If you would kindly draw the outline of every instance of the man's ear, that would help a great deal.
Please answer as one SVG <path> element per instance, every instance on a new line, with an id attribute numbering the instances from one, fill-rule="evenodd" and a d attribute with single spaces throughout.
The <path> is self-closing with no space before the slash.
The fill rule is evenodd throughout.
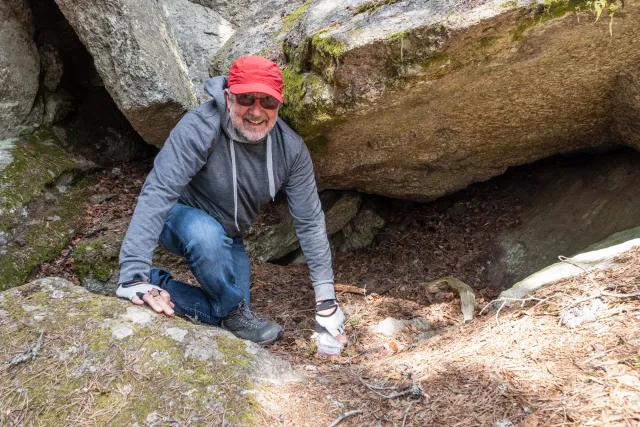
<path id="1" fill-rule="evenodd" d="M 229 91 L 228 89 L 224 89 L 224 92 L 226 104 L 226 108 L 228 109 L 230 108 L 229 103 Z"/>

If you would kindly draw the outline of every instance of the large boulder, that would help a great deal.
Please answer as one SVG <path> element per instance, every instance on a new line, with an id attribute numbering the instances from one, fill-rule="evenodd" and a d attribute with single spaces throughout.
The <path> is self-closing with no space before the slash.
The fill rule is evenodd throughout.
<path id="1" fill-rule="evenodd" d="M 22 284 L 37 266 L 56 257 L 75 234 L 82 219 L 84 183 L 77 180 L 82 174 L 82 169 L 76 161 L 54 143 L 56 139 L 51 132 L 44 129 L 27 138 L 0 141 L 0 290 Z"/>
<path id="2" fill-rule="evenodd" d="M 180 48 L 186 64 L 191 82 L 200 102 L 203 102 L 211 98 L 204 89 L 204 80 L 209 79 L 208 68 L 209 62 L 218 50 L 236 30 L 236 26 L 220 15 L 216 9 L 212 9 L 188 0 L 162 0 L 162 6 L 165 17 Z"/>
<path id="3" fill-rule="evenodd" d="M 162 425 L 169 424 L 202 425 L 255 425 L 261 423 L 261 401 L 265 400 L 262 392 L 266 387 L 302 380 L 287 363 L 255 344 L 237 339 L 224 330 L 179 319 L 170 319 L 121 299 L 98 296 L 59 278 L 45 278 L 0 294 L 0 338 L 5 349 L 13 349 L 0 355 L 0 364 L 11 374 L 2 376 L 0 386 L 7 391 L 7 401 L 28 401 L 21 411 L 6 411 L 3 415 L 11 425 L 19 423 L 19 418 L 46 425 L 72 425 L 86 419 L 101 425 Z"/>
<path id="4" fill-rule="evenodd" d="M 636 66 L 627 70 L 619 75 L 613 98 L 613 108 L 612 117 L 614 122 L 613 127 L 616 136 L 625 144 L 640 150 L 640 66 Z"/>
<path id="5" fill-rule="evenodd" d="M 197 98 L 190 82 L 187 68 L 181 55 L 178 45 L 171 32 L 158 2 L 151 0 L 112 0 L 88 4 L 77 0 L 55 0 L 60 9 L 93 57 L 98 71 L 107 89 L 119 108 L 138 132 L 147 142 L 161 147 L 171 130 L 187 110 L 197 104 Z"/>
<path id="6" fill-rule="evenodd" d="M 262 261 L 276 260 L 285 256 L 301 247 L 286 203 L 279 203 L 270 207 L 269 213 L 262 216 L 260 221 L 244 236 L 244 244 L 249 255 Z M 320 197 L 324 212 L 327 235 L 331 236 L 343 229 L 357 214 L 361 201 L 361 196 L 356 193 L 331 191 L 322 192 Z"/>
<path id="7" fill-rule="evenodd" d="M 0 140 L 27 133 L 35 129 L 42 117 L 42 104 L 38 97 L 40 73 L 40 57 L 32 35 L 30 10 L 20 2 L 3 0 L 0 4 L 0 131 Z"/>
<path id="8" fill-rule="evenodd" d="M 507 168 L 556 154 L 592 147 L 634 143 L 613 133 L 615 93 L 618 87 L 638 88 L 634 76 L 618 77 L 640 62 L 639 37 L 640 4 L 620 1 L 610 23 L 606 10 L 598 21 L 586 1 L 544 1 L 532 6 L 529 0 L 472 2 L 363 1 L 335 2 L 328 0 L 314 0 L 288 31 L 271 24 L 273 16 L 288 16 L 286 10 L 274 10 L 271 15 L 236 32 L 212 62 L 211 72 L 224 73 L 234 58 L 242 54 L 265 54 L 282 63 L 285 77 L 285 106 L 281 115 L 305 137 L 313 156 L 321 188 L 356 188 L 365 192 L 418 200 L 433 199 L 504 172 Z M 638 121 L 634 106 L 621 119 L 627 126 Z M 635 106 L 636 95 L 624 95 L 627 105 Z"/>
<path id="9" fill-rule="evenodd" d="M 582 251 L 588 246 L 618 232 L 640 226 L 640 187 L 637 183 L 637 178 L 640 174 L 640 155 L 630 150 L 597 157 L 581 162 L 561 162 L 550 167 L 540 168 L 526 180 L 512 185 L 506 183 L 508 191 L 516 195 L 521 201 L 518 224 L 496 235 L 502 255 L 486 267 L 488 280 L 499 288 L 504 288 L 558 260 L 558 256 L 572 256 Z"/>

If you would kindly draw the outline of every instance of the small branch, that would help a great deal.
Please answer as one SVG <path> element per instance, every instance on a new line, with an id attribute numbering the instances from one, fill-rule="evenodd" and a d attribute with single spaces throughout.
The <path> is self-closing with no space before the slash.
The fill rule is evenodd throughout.
<path id="1" fill-rule="evenodd" d="M 361 295 L 365 296 L 367 293 L 365 288 L 361 288 L 356 286 L 341 284 L 334 284 L 334 288 L 336 292 L 345 293 L 349 293 Z"/>
<path id="2" fill-rule="evenodd" d="M 364 412 L 361 410 L 354 410 L 345 413 L 339 416 L 336 420 L 332 422 L 329 427 L 334 427 L 336 426 L 346 418 L 350 416 L 363 414 L 362 413 Z"/>
<path id="3" fill-rule="evenodd" d="M 380 396 L 384 399 L 389 399 L 401 397 L 405 396 L 410 395 L 417 397 L 423 395 L 422 389 L 418 386 L 414 385 L 402 391 L 395 391 L 392 393 L 388 395 L 382 395 Z"/>
<path id="4" fill-rule="evenodd" d="M 412 401 L 408 406 L 406 410 L 403 418 L 402 427 L 405 427 L 406 423 L 406 420 L 409 412 L 412 406 L 416 401 Z"/>
<path id="5" fill-rule="evenodd" d="M 37 356 L 41 348 L 43 341 L 44 332 L 42 330 L 34 346 L 30 348 L 23 354 L 19 356 L 14 357 L 9 363 L 6 367 L 11 367 L 26 362 L 30 360 L 34 360 Z"/>

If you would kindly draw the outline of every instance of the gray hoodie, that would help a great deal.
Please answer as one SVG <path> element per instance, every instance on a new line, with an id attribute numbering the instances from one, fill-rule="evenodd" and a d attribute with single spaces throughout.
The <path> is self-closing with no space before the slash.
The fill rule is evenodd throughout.
<path id="1" fill-rule="evenodd" d="M 231 125 L 225 101 L 223 89 L 227 87 L 227 77 L 221 76 L 206 80 L 205 88 L 213 99 L 186 113 L 173 130 L 154 162 L 154 167 L 146 179 L 120 252 L 120 282 L 131 280 L 148 280 L 152 256 L 169 211 L 178 202 L 203 210 L 220 222 L 229 237 L 236 237 L 247 231 L 256 220 L 261 206 L 274 197 L 276 190 L 284 187 L 298 238 L 307 260 L 317 301 L 335 298 L 331 257 L 323 213 L 317 191 L 311 158 L 302 139 L 279 118 L 266 141 L 249 144 Z"/>

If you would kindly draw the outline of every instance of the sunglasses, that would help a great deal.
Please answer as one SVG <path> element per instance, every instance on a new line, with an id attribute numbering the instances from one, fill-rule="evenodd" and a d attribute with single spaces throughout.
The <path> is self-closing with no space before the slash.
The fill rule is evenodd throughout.
<path id="1" fill-rule="evenodd" d="M 277 109 L 281 103 L 277 99 L 271 96 L 260 97 L 260 98 L 247 94 L 233 94 L 237 103 L 242 106 L 249 107 L 254 105 L 256 99 L 260 100 L 260 104 L 264 109 L 273 110 Z"/>

